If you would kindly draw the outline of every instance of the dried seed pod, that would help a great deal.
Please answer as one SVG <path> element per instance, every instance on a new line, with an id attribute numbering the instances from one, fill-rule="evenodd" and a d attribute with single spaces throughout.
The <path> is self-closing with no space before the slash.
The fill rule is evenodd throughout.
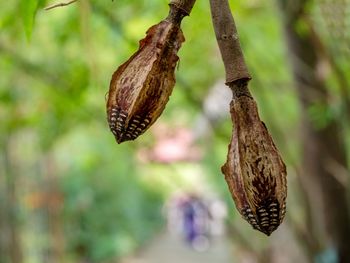
<path id="1" fill-rule="evenodd" d="M 286 168 L 280 155 L 266 127 L 259 117 L 256 103 L 251 96 L 247 88 L 247 83 L 243 82 L 234 87 L 234 98 L 231 104 L 231 115 L 232 119 L 235 124 L 227 158 L 227 161 L 222 168 L 227 183 L 238 210 L 243 217 L 256 229 L 269 236 L 281 223 L 284 217 L 286 209 L 286 197 L 287 193 L 286 178 Z"/>
<path id="2" fill-rule="evenodd" d="M 167 20 L 165 20 L 153 26 L 148 30 L 145 38 L 141 40 L 138 51 L 127 61 L 119 67 L 113 75 L 110 84 L 107 106 L 108 121 L 110 128 L 118 143 L 129 140 L 134 140 L 145 131 L 153 124 L 163 111 L 175 84 L 175 78 L 174 73 L 178 59 L 177 53 L 181 45 L 184 41 L 184 37 L 178 23 Z"/>

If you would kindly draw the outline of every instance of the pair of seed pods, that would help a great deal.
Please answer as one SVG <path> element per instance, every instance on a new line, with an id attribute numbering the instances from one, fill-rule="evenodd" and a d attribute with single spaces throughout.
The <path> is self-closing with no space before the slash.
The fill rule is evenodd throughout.
<path id="1" fill-rule="evenodd" d="M 148 129 L 162 113 L 175 85 L 175 70 L 178 59 L 177 53 L 185 39 L 181 30 L 180 25 L 182 18 L 188 14 L 175 5 L 170 5 L 170 11 L 169 16 L 158 24 L 151 27 L 147 32 L 145 38 L 140 41 L 138 50 L 114 72 L 110 85 L 107 104 L 107 116 L 109 127 L 118 143 L 130 140 L 134 140 Z M 257 230 L 269 235 L 281 224 L 285 214 L 285 202 L 287 189 L 286 184 L 286 168 L 265 126 L 259 117 L 256 104 L 248 92 L 236 93 L 231 104 L 231 116 L 235 125 L 228 151 L 227 161 L 222 168 L 228 186 L 237 208 L 243 217 Z"/>

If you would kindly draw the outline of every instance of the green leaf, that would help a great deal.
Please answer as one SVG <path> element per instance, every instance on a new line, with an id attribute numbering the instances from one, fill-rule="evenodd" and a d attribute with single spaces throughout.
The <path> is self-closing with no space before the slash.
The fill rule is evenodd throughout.
<path id="1" fill-rule="evenodd" d="M 35 16 L 38 6 L 38 4 L 39 0 L 21 0 L 20 6 L 23 24 L 24 25 L 24 29 L 27 39 L 30 40 L 34 23 Z"/>

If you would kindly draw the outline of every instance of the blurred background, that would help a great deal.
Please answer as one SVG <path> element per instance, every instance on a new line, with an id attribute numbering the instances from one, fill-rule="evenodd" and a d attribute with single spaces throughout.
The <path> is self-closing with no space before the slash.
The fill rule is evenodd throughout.
<path id="1" fill-rule="evenodd" d="M 281 263 L 310 262 L 323 263 L 350 262 L 349 178 L 350 121 L 350 0 L 344 0 L 241 0 L 229 1 L 234 12 L 247 63 L 253 77 L 249 87 L 258 103 L 261 116 L 272 135 L 288 167 L 288 195 L 286 220 L 270 238 L 252 229 L 236 211 L 220 168 L 225 161 L 232 130 L 229 114 L 230 91 L 224 84 L 224 70 L 212 28 L 208 1 L 197 1 L 191 16 L 184 19 L 182 26 L 186 40 L 179 53 L 180 65 L 176 73 L 177 83 L 164 113 L 150 130 L 135 141 L 117 145 L 106 123 L 105 99 L 112 73 L 137 50 L 138 44 L 149 27 L 166 17 L 168 11 L 167 0 L 151 0 L 79 1 L 69 6 L 43 11 L 44 7 L 58 2 L 42 0 L 1 1 L 0 13 L 0 263 L 7 263 L 68 263 L 121 262 L 125 263 L 194 262 L 242 263 L 271 262 Z"/>

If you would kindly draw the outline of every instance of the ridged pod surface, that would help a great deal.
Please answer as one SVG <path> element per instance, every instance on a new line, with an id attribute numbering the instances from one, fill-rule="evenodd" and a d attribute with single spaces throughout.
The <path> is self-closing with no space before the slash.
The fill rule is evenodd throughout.
<path id="1" fill-rule="evenodd" d="M 177 53 L 182 44 L 185 40 L 179 25 L 163 19 L 159 24 L 153 26 L 148 30 L 144 39 L 140 41 L 139 48 L 137 52 L 132 56 L 114 72 L 110 85 L 107 104 L 107 117 L 110 128 L 118 143 L 135 139 L 150 127 L 162 113 L 175 85 L 175 75 L 174 73 L 178 59 Z"/>
<path id="2" fill-rule="evenodd" d="M 245 220 L 246 220 L 256 229 L 269 236 L 281 223 L 285 215 L 287 190 L 286 179 L 286 167 L 265 125 L 259 118 L 256 102 L 252 98 L 247 90 L 243 86 L 243 92 L 236 93 L 231 104 L 231 116 L 234 123 L 234 130 L 228 152 L 227 160 L 222 169 L 227 183 L 238 210 Z"/>

